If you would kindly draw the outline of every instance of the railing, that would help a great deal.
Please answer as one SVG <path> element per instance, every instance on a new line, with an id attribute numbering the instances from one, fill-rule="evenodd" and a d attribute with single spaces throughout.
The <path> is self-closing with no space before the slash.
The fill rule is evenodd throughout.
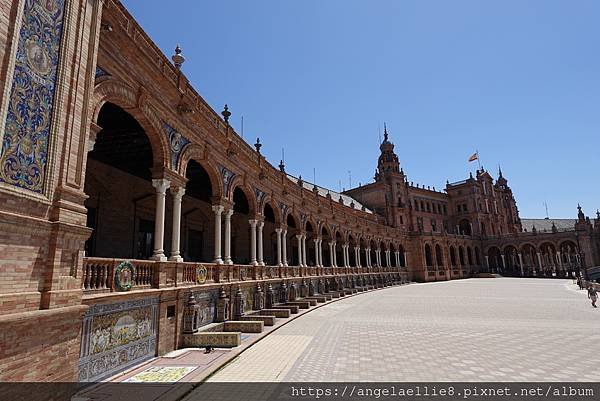
<path id="1" fill-rule="evenodd" d="M 317 276 L 322 275 L 336 275 L 393 272 L 402 272 L 404 268 L 388 267 L 384 268 L 374 267 L 370 268 L 364 267 L 310 267 L 289 266 L 285 267 L 273 266 L 229 265 L 219 265 L 207 263 L 179 262 L 161 262 L 149 260 L 121 259 L 85 257 L 83 261 L 82 288 L 85 294 L 96 294 L 153 288 L 164 288 L 256 280 Z"/>

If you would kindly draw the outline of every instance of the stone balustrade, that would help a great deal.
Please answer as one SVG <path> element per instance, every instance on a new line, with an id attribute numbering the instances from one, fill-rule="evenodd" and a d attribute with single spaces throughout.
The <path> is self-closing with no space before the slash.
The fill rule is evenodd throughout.
<path id="1" fill-rule="evenodd" d="M 81 285 L 85 294 L 93 294 L 129 290 L 139 290 L 151 288 L 162 288 L 205 285 L 212 284 L 274 279 L 363 274 L 390 273 L 400 273 L 408 278 L 408 274 L 404 268 L 386 267 L 357 268 L 333 267 L 306 267 L 290 266 L 286 267 L 270 266 L 235 265 L 221 265 L 209 263 L 181 262 L 85 257 L 83 263 L 81 278 Z M 130 285 L 120 289 L 116 277 L 118 270 L 129 263 L 133 268 L 133 274 L 128 278 Z"/>

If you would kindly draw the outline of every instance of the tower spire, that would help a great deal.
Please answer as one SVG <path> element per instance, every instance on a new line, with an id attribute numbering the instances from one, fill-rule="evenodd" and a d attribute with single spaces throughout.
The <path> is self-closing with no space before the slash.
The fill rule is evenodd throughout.
<path id="1" fill-rule="evenodd" d="M 384 121 L 384 142 L 388 141 L 388 135 L 386 123 Z"/>

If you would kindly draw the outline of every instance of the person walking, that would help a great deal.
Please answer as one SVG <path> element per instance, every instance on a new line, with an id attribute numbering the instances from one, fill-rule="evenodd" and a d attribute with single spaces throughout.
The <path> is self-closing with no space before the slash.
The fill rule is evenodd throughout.
<path id="1" fill-rule="evenodd" d="M 582 280 L 580 276 L 578 276 L 577 279 L 577 284 L 580 290 L 584 289 L 583 288 L 582 284 Z"/>
<path id="2" fill-rule="evenodd" d="M 588 297 L 591 301 L 594 308 L 597 308 L 596 304 L 598 295 L 597 296 L 597 291 L 594 286 L 590 284 L 588 287 Z"/>

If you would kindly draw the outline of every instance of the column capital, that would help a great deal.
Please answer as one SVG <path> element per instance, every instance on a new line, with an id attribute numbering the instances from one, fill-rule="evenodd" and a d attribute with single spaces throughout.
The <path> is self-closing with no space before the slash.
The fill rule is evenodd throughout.
<path id="1" fill-rule="evenodd" d="M 213 205 L 212 208 L 213 212 L 215 212 L 215 214 L 219 214 L 220 215 L 224 210 L 224 206 L 220 205 Z"/>
<path id="2" fill-rule="evenodd" d="M 276 233 L 278 233 L 278 234 L 282 232 L 282 228 L 275 228 Z"/>
<path id="3" fill-rule="evenodd" d="M 166 190 L 168 189 L 170 185 L 170 181 L 166 179 L 162 178 L 158 178 L 160 179 L 153 179 L 152 182 L 153 187 L 156 189 L 156 193 L 159 194 L 165 195 L 166 194 Z"/>
<path id="4" fill-rule="evenodd" d="M 261 230 L 264 226 L 265 222 L 263 220 L 259 220 L 258 222 L 258 226 Z"/>
<path id="5" fill-rule="evenodd" d="M 225 216 L 226 219 L 230 219 L 234 212 L 233 208 L 229 208 L 224 210 L 225 212 L 224 216 Z"/>
<path id="6" fill-rule="evenodd" d="M 302 240 L 303 235 L 301 234 L 296 234 L 295 237 L 300 240 L 301 238 Z"/>
<path id="7" fill-rule="evenodd" d="M 171 186 L 169 190 L 172 196 L 177 199 L 181 199 L 185 193 L 185 187 L 179 186 Z"/>
<path id="8" fill-rule="evenodd" d="M 252 227 L 256 227 L 256 226 L 258 222 L 258 220 L 254 219 L 249 219 L 249 223 L 251 226 Z"/>

